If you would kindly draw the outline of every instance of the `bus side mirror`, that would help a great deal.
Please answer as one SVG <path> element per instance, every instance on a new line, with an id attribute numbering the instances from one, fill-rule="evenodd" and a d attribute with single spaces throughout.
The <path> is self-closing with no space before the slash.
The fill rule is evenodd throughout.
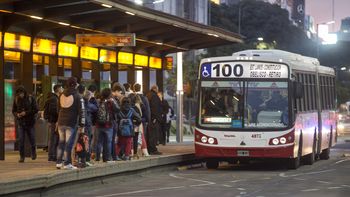
<path id="1" fill-rule="evenodd" d="M 298 99 L 302 98 L 304 95 L 304 88 L 302 83 L 298 82 L 294 82 L 294 97 Z"/>

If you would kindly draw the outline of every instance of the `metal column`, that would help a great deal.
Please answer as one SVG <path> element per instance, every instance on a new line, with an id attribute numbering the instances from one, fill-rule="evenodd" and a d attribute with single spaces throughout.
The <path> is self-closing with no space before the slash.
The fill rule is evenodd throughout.
<path id="1" fill-rule="evenodd" d="M 177 95 L 176 100 L 177 98 L 177 111 L 176 138 L 177 142 L 183 142 L 183 63 L 182 52 L 178 52 L 177 55 L 177 92 L 176 90 Z"/>
<path id="2" fill-rule="evenodd" d="M 5 109 L 5 104 L 4 85 L 4 68 L 5 64 L 4 59 L 4 32 L 2 32 L 1 36 L 0 55 L 0 99 L 0 160 L 4 160 L 5 158 Z"/>

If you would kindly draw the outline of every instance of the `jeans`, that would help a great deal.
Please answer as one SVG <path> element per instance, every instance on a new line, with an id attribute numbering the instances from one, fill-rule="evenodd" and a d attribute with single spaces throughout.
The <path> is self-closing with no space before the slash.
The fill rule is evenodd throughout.
<path id="1" fill-rule="evenodd" d="M 49 137 L 50 135 L 48 146 L 48 159 L 51 160 L 56 160 L 57 156 L 57 149 L 59 138 L 58 132 L 56 132 L 56 123 L 49 123 Z"/>
<path id="2" fill-rule="evenodd" d="M 117 156 L 115 151 L 115 147 L 116 143 L 115 138 L 117 137 L 118 123 L 117 124 L 114 120 L 113 125 L 113 133 L 111 143 L 111 155 L 113 160 L 116 160 L 116 156 Z"/>
<path id="3" fill-rule="evenodd" d="M 76 129 L 71 127 L 65 126 L 58 126 L 59 138 L 59 143 L 57 151 L 57 164 L 62 163 L 63 155 L 64 157 L 64 165 L 67 165 L 72 163 L 72 150 L 75 140 L 76 133 Z"/>
<path id="4" fill-rule="evenodd" d="M 157 146 L 156 148 L 157 144 L 158 136 L 160 128 L 160 123 L 159 125 L 158 121 L 154 121 L 156 122 L 150 122 L 147 134 L 147 143 L 148 151 L 150 154 L 158 151 Z"/>
<path id="5" fill-rule="evenodd" d="M 36 154 L 36 148 L 35 135 L 35 131 L 33 126 L 23 126 L 19 125 L 18 129 L 19 141 L 19 145 L 20 157 L 23 158 L 25 157 L 25 135 L 27 134 L 28 138 L 29 136 L 29 140 L 31 147 L 31 152 L 32 156 Z"/>
<path id="6" fill-rule="evenodd" d="M 103 160 L 104 162 L 112 160 L 111 159 L 111 147 L 113 132 L 113 128 L 97 128 L 98 132 L 98 144 L 96 154 L 96 161 L 100 161 L 101 148 L 103 148 Z"/>

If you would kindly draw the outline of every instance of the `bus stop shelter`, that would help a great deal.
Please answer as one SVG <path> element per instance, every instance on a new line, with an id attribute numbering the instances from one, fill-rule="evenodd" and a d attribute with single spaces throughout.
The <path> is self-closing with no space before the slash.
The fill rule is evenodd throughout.
<path id="1" fill-rule="evenodd" d="M 45 78 L 41 76 L 58 77 L 64 77 L 67 71 L 73 76 L 84 78 L 84 72 L 89 70 L 92 79 L 102 87 L 103 76 L 101 72 L 110 72 L 107 81 L 119 81 L 120 72 L 126 73 L 127 83 L 134 84 L 138 78 L 137 73 L 141 73 L 143 90 L 149 89 L 149 82 L 154 76 L 159 87 L 163 89 L 163 70 L 167 69 L 167 54 L 242 42 L 240 35 L 218 28 L 200 24 L 161 12 L 146 8 L 127 1 L 117 0 L 5 0 L 0 2 L 0 86 L 0 144 L 0 160 L 4 160 L 5 154 L 5 131 L 12 131 L 7 128 L 9 124 L 9 107 L 5 101 L 9 93 L 6 88 L 7 66 L 12 65 L 11 75 L 12 79 L 23 85 L 28 92 L 33 92 L 35 83 Z M 110 34 L 113 33 L 136 33 L 136 47 L 80 47 L 75 44 L 75 34 Z M 32 72 L 35 66 L 36 72 Z M 150 75 L 151 71 L 156 75 Z M 36 77 L 36 82 L 32 81 Z"/>

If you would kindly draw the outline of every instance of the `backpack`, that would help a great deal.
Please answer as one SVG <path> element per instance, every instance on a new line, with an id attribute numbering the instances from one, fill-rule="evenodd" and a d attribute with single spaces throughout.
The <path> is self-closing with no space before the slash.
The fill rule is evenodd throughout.
<path id="1" fill-rule="evenodd" d="M 121 110 L 120 112 L 121 120 L 120 118 L 119 131 L 121 136 L 125 137 L 129 137 L 133 135 L 133 123 L 131 118 L 133 113 L 134 112 L 130 109 L 126 116 Z"/>
<path id="2" fill-rule="evenodd" d="M 100 106 L 99 104 L 98 110 L 96 116 L 96 123 L 102 125 L 103 125 L 110 122 L 110 114 L 108 108 L 108 103 L 105 101 L 101 101 Z"/>
<path id="3" fill-rule="evenodd" d="M 89 150 L 89 140 L 88 136 L 84 133 L 80 133 L 77 141 L 76 148 L 76 153 L 81 153 L 90 151 Z"/>

